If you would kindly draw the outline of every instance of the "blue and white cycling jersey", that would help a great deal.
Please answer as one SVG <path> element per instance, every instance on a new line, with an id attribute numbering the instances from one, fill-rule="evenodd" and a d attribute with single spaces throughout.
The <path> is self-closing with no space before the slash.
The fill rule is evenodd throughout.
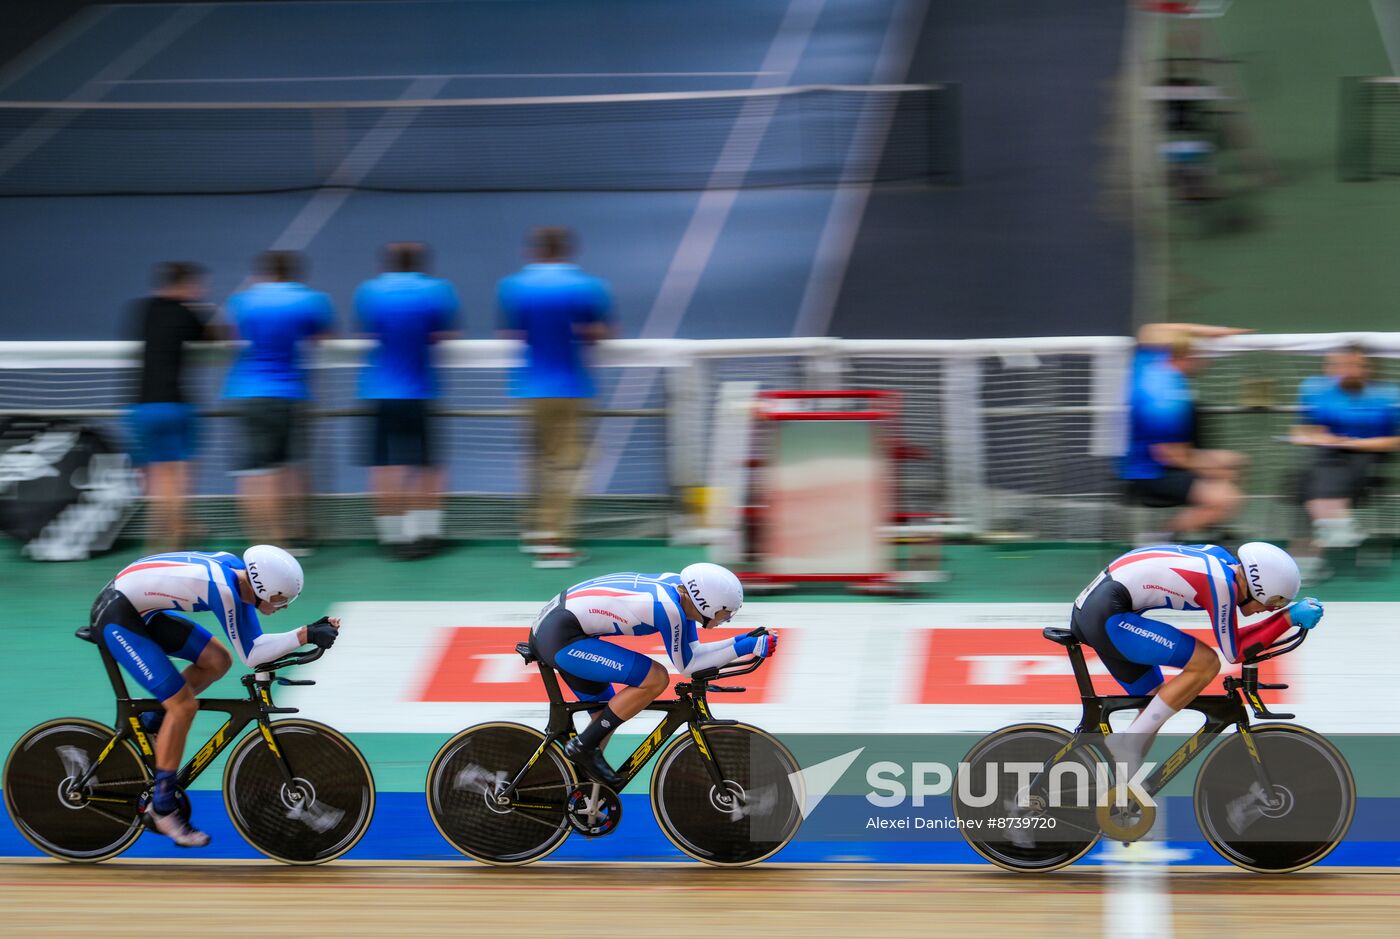
<path id="1" fill-rule="evenodd" d="M 1075 605 L 1082 608 L 1087 597 L 1106 577 L 1126 587 L 1131 598 L 1132 611 L 1139 613 L 1152 609 L 1202 610 L 1208 613 L 1221 652 L 1233 663 L 1239 660 L 1238 634 L 1238 612 L 1233 571 L 1227 566 L 1240 563 L 1225 549 L 1212 545 L 1180 545 L 1170 544 L 1144 547 L 1124 554 L 1110 564 L 1079 596 Z"/>
<path id="2" fill-rule="evenodd" d="M 264 635 L 255 606 L 240 599 L 236 573 L 245 569 L 243 559 L 226 552 L 181 552 L 155 555 L 137 560 L 122 570 L 113 581 L 113 587 L 124 595 L 145 620 L 160 612 L 213 612 L 243 663 L 250 668 L 272 661 L 299 648 L 296 630 Z"/>
<path id="3" fill-rule="evenodd" d="M 605 638 L 610 636 L 660 634 L 665 642 L 668 655 L 678 671 L 688 676 L 697 671 L 729 663 L 736 658 L 734 637 L 708 643 L 698 641 L 698 622 L 685 617 L 680 600 L 681 580 L 677 573 L 648 574 L 625 572 L 606 575 L 571 586 L 541 611 L 536 625 L 561 604 L 576 617 L 583 632 L 593 637 Z"/>

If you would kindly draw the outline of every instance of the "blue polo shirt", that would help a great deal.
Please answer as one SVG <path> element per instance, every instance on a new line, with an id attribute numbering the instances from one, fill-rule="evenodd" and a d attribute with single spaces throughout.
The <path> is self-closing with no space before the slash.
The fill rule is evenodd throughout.
<path id="1" fill-rule="evenodd" d="M 457 294 L 450 282 L 415 272 L 394 272 L 382 274 L 361 284 L 355 295 L 355 309 L 362 330 L 379 339 L 361 376 L 360 393 L 366 399 L 428 399 L 436 395 L 436 383 L 431 358 L 432 334 L 452 330 L 458 308 Z"/>
<path id="2" fill-rule="evenodd" d="M 247 344 L 227 376 L 224 395 L 229 398 L 309 398 L 305 371 L 301 364 L 299 346 L 306 338 L 330 330 L 334 324 L 334 311 L 328 296 L 298 283 L 259 283 L 232 296 L 227 303 L 227 311 L 240 336 Z"/>
<path id="3" fill-rule="evenodd" d="M 1304 380 L 1300 387 L 1299 398 L 1300 419 L 1302 423 L 1324 427 L 1334 435 L 1352 438 L 1367 438 L 1395 436 L 1400 425 L 1400 388 L 1391 383 L 1368 382 L 1357 392 L 1345 391 L 1335 377 L 1315 376 Z"/>
<path id="4" fill-rule="evenodd" d="M 577 265 L 566 263 L 535 263 L 502 280 L 498 288 L 498 300 L 503 328 L 524 333 L 526 345 L 524 362 L 514 371 L 511 396 L 529 398 L 592 397 L 594 386 L 585 365 L 576 329 L 580 325 L 607 321 L 611 304 L 609 288 L 605 282 L 582 271 Z"/>
<path id="5" fill-rule="evenodd" d="M 1129 391 L 1130 426 L 1128 451 L 1119 465 L 1122 479 L 1155 479 L 1164 475 L 1165 467 L 1152 457 L 1151 448 L 1160 443 L 1194 443 L 1195 427 L 1195 407 L 1194 394 L 1185 375 L 1170 364 L 1170 352 L 1164 348 L 1138 348 L 1133 360 Z"/>

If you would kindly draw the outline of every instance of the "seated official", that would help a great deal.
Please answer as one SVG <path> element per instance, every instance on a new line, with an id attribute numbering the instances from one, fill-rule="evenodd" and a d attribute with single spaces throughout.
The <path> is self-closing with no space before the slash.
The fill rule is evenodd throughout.
<path id="1" fill-rule="evenodd" d="M 1400 389 L 1395 384 L 1371 381 L 1371 366 L 1363 350 L 1351 347 L 1328 356 L 1326 374 L 1306 379 L 1300 386 L 1298 423 L 1292 428 L 1291 442 L 1313 450 L 1303 479 L 1301 496 L 1312 523 L 1311 538 L 1297 549 L 1301 564 L 1322 573 L 1318 549 L 1356 547 L 1366 538 L 1353 516 L 1354 504 L 1364 495 L 1391 452 L 1400 447 Z"/>

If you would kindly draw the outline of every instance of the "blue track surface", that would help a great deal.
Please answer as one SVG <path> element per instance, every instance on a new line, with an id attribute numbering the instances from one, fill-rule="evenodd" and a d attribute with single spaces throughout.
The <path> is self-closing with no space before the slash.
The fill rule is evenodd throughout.
<path id="1" fill-rule="evenodd" d="M 940 832 L 934 840 L 823 840 L 816 814 L 795 840 L 772 861 L 829 863 L 985 864 L 953 831 Z M 347 859 L 411 861 L 448 860 L 462 858 L 442 838 L 431 822 L 421 793 L 381 792 L 369 832 Z M 645 794 L 624 794 L 623 821 L 614 833 L 596 840 L 572 835 L 549 859 L 563 861 L 691 862 L 660 833 Z M 219 792 L 197 791 L 190 793 L 196 818 L 214 839 L 209 847 L 196 852 L 177 849 L 167 839 L 144 834 L 123 858 L 170 858 L 241 859 L 262 857 L 245 843 L 229 822 Z M 1395 799 L 1360 799 L 1350 837 L 1322 862 L 1322 866 L 1394 866 L 1400 863 L 1400 842 L 1363 840 L 1368 832 L 1393 831 L 1400 808 Z M 1191 814 L 1189 801 L 1183 797 L 1166 800 L 1176 864 L 1230 866 L 1201 839 Z M 19 835 L 7 815 L 0 815 L 0 857 L 35 856 L 39 853 Z M 1099 863 L 1102 844 L 1082 863 Z"/>

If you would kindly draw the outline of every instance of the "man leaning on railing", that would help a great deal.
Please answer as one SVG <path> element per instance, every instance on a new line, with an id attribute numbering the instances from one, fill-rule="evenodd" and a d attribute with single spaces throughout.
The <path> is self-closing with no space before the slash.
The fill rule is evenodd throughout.
<path id="1" fill-rule="evenodd" d="M 1214 529 L 1233 518 L 1243 502 L 1238 480 L 1248 457 L 1235 451 L 1206 449 L 1201 446 L 1196 398 L 1190 379 L 1199 368 L 1200 360 L 1194 353 L 1193 340 L 1240 334 L 1250 330 L 1185 323 L 1147 324 L 1139 331 L 1129 392 L 1129 449 L 1119 468 L 1131 501 L 1152 508 L 1181 508 L 1167 523 L 1167 530 L 1146 540 L 1175 543 L 1188 533 Z"/>

